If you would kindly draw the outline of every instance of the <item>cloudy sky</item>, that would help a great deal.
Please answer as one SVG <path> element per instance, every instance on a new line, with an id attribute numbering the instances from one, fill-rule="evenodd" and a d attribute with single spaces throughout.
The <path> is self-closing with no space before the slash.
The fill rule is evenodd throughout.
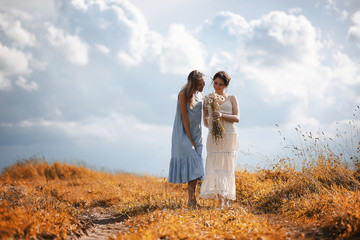
<path id="1" fill-rule="evenodd" d="M 275 124 L 279 125 L 282 131 L 290 130 L 299 125 L 310 131 L 321 129 L 331 134 L 336 122 L 345 122 L 351 119 L 355 108 L 360 102 L 360 2 L 356 0 L 252 0 L 195 1 L 185 0 L 164 1 L 160 0 L 76 0 L 68 1 L 36 0 L 32 1 L 10 0 L 0 0 L 0 168 L 5 167 L 18 160 L 36 156 L 43 156 L 48 159 L 73 162 L 84 161 L 90 166 L 101 168 L 166 176 L 170 157 L 171 134 L 175 111 L 177 93 L 186 82 L 186 77 L 191 70 L 197 69 L 207 74 L 205 93 L 211 92 L 211 75 L 220 70 L 226 70 L 232 78 L 228 93 L 236 95 L 239 102 L 241 120 L 238 125 L 240 148 L 237 162 L 239 166 L 254 166 L 263 162 L 263 156 L 274 156 L 281 153 L 280 139 Z"/>

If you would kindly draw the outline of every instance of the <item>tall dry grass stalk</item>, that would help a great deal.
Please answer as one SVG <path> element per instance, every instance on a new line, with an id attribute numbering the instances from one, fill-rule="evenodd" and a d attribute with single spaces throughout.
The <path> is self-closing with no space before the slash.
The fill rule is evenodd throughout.
<path id="1" fill-rule="evenodd" d="M 358 112 L 360 107 L 356 107 L 353 121 L 347 121 L 346 125 L 337 123 L 335 137 L 327 137 L 325 133 L 320 131 L 315 134 L 308 132 L 303 132 L 299 125 L 295 129 L 298 137 L 297 141 L 285 137 L 279 129 L 280 134 L 286 143 L 284 147 L 285 156 L 275 159 L 265 168 L 253 172 L 241 171 L 236 172 L 237 182 L 237 198 L 240 203 L 247 205 L 260 212 L 280 214 L 293 220 L 321 225 L 327 231 L 340 238 L 359 236 L 360 220 L 360 179 L 359 170 L 360 146 Z"/>

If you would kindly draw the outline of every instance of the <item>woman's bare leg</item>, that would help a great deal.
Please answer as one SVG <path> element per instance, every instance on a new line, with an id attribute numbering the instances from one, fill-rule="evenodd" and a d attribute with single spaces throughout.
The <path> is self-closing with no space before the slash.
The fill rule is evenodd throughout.
<path id="1" fill-rule="evenodd" d="M 229 199 L 228 198 L 224 198 L 225 202 L 224 200 L 224 206 L 227 208 L 229 208 L 230 204 L 229 206 Z"/>
<path id="2" fill-rule="evenodd" d="M 196 180 L 189 181 L 188 184 L 188 205 L 195 205 L 197 204 L 196 195 L 196 188 L 198 181 L 198 179 L 194 179 Z"/>
<path id="3" fill-rule="evenodd" d="M 217 194 L 218 202 L 218 207 L 221 208 L 222 208 L 223 203 L 223 199 L 221 195 L 219 194 Z"/>

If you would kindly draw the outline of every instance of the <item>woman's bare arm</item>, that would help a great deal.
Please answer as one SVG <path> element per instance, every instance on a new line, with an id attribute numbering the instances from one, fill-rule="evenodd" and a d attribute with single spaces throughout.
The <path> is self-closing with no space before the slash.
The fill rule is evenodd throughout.
<path id="1" fill-rule="evenodd" d="M 190 130 L 190 125 L 188 116 L 187 111 L 187 105 L 186 94 L 184 90 L 181 90 L 178 96 L 180 109 L 182 118 L 183 125 L 187 136 L 194 148 L 196 148 L 196 146 L 193 141 L 192 138 Z"/>

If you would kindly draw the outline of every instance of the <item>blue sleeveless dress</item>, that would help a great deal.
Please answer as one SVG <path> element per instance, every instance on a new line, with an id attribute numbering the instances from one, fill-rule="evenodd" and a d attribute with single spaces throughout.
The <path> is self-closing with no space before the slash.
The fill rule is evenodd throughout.
<path id="1" fill-rule="evenodd" d="M 171 183 L 185 183 L 195 179 L 202 179 L 204 175 L 204 162 L 202 158 L 202 130 L 201 126 L 202 114 L 202 108 L 203 94 L 200 92 L 194 95 L 195 103 L 194 107 L 191 110 L 188 103 L 187 106 L 187 112 L 189 120 L 191 136 L 196 146 L 196 150 L 193 148 L 191 143 L 187 136 L 183 125 L 179 102 L 178 100 L 172 135 L 172 139 L 171 156 L 168 181 Z"/>

